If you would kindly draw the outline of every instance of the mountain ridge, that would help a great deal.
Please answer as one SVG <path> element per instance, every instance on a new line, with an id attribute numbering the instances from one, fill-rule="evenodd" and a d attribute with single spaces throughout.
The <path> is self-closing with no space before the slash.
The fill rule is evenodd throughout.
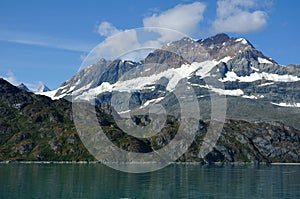
<path id="1" fill-rule="evenodd" d="M 178 41 L 173 42 L 161 47 L 148 55 L 142 63 L 143 64 L 152 64 L 152 63 L 171 66 L 175 68 L 178 68 L 185 64 L 190 64 L 196 61 L 201 62 L 209 60 L 220 60 L 225 62 L 228 61 L 236 56 L 245 57 L 248 59 L 252 58 L 257 62 L 264 65 L 270 64 L 274 68 L 280 68 L 280 66 L 273 60 L 265 56 L 259 51 L 256 50 L 250 42 L 242 38 L 229 38 L 229 36 L 224 34 L 219 34 L 213 37 L 196 41 L 188 38 L 184 38 Z M 65 88 L 66 83 L 62 85 L 52 97 L 60 98 L 68 96 L 68 99 L 70 99 L 75 86 L 77 90 L 86 91 L 101 85 L 101 83 L 106 82 L 112 83 L 105 70 L 106 67 L 114 73 L 117 73 L 118 64 L 118 60 L 109 63 L 102 60 L 100 63 L 101 67 L 97 68 L 97 64 L 91 67 L 84 69 L 72 78 L 67 81 L 70 89 Z M 95 70 L 105 74 L 94 73 L 97 78 L 93 78 L 93 84 L 90 80 L 84 84 L 77 85 L 75 80 L 71 80 L 75 77 L 84 79 L 92 75 L 84 75 L 84 71 L 95 71 Z M 300 73 L 297 67 L 290 66 L 289 69 L 279 74 L 290 74 L 291 72 L 299 74 Z M 126 70 L 130 70 L 132 65 L 140 67 L 141 64 L 129 61 L 130 64 L 122 68 Z M 185 52 L 189 52 L 184 57 L 180 56 Z M 249 71 L 242 75 L 249 75 L 251 71 Z M 213 41 L 219 41 L 214 44 Z M 116 82 L 116 78 L 114 78 L 114 83 Z M 268 72 L 272 72 L 270 68 Z M 98 77 L 100 79 L 95 81 Z M 231 71 L 234 68 L 230 68 Z M 169 64 L 169 60 L 171 60 Z"/>

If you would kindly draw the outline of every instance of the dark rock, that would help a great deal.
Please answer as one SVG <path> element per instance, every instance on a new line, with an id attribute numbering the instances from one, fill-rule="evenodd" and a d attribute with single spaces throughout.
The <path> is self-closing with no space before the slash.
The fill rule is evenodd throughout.
<path id="1" fill-rule="evenodd" d="M 203 40 L 201 40 L 197 41 L 207 46 L 209 46 L 217 44 L 221 44 L 227 41 L 229 41 L 230 37 L 229 39 L 229 36 L 223 33 L 219 34 L 218 34 L 214 36 Z"/>
<path id="2" fill-rule="evenodd" d="M 30 91 L 25 84 L 21 83 L 21 84 L 17 86 L 20 90 L 23 90 L 27 92 L 31 92 Z"/>
<path id="3" fill-rule="evenodd" d="M 62 145 L 60 142 L 56 141 L 49 141 L 48 143 L 53 151 L 56 153 L 60 153 Z"/>
<path id="4" fill-rule="evenodd" d="M 3 134 L 11 134 L 12 133 L 12 129 L 11 128 L 8 124 L 4 123 L 0 123 L 0 135 Z"/>
<path id="5" fill-rule="evenodd" d="M 68 143 L 73 144 L 75 143 L 75 138 L 71 137 L 70 137 L 67 139 Z"/>
<path id="6" fill-rule="evenodd" d="M 225 159 L 225 157 L 221 152 L 214 149 L 214 150 L 206 155 L 205 158 L 209 163 L 216 162 L 223 162 Z"/>
<path id="7" fill-rule="evenodd" d="M 44 160 L 46 157 L 44 155 L 38 154 L 37 153 L 36 158 L 39 160 Z"/>
<path id="8" fill-rule="evenodd" d="M 16 141 L 19 142 L 20 142 L 27 139 L 31 138 L 31 134 L 27 133 L 22 133 L 24 134 L 19 135 Z"/>
<path id="9" fill-rule="evenodd" d="M 122 77 L 126 74 L 126 75 L 130 75 L 128 72 L 134 68 L 137 67 L 138 64 L 134 62 L 130 62 L 121 60 L 116 60 L 114 61 L 108 65 L 108 69 L 102 74 L 101 75 L 97 85 L 101 85 L 103 82 L 107 82 L 111 84 L 115 83 L 116 82 Z"/>
<path id="10" fill-rule="evenodd" d="M 22 155 L 26 153 L 28 153 L 33 149 L 34 145 L 33 143 L 27 143 L 29 144 L 21 145 L 18 149 L 18 153 Z"/>

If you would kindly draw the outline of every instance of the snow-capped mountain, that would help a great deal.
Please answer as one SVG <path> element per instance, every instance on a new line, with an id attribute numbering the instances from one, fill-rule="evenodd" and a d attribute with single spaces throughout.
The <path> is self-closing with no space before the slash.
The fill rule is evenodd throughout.
<path id="1" fill-rule="evenodd" d="M 143 61 L 137 63 L 132 61 L 122 60 L 107 61 L 103 59 L 96 63 L 80 71 L 73 77 L 60 86 L 61 87 L 54 91 L 41 93 L 49 96 L 54 99 L 63 98 L 70 100 L 83 100 L 95 102 L 101 104 L 110 104 L 112 93 L 117 92 L 131 93 L 129 109 L 127 104 L 124 108 L 121 103 L 118 112 L 124 112 L 139 108 L 144 108 L 151 104 L 167 100 L 180 81 L 186 79 L 188 84 L 193 88 L 199 101 L 207 101 L 211 92 L 220 95 L 225 95 L 229 97 L 233 106 L 233 101 L 238 101 L 242 103 L 244 107 L 256 103 L 256 109 L 260 103 L 264 103 L 263 107 L 285 106 L 290 107 L 300 107 L 300 65 L 295 65 L 283 66 L 254 48 L 254 46 L 247 40 L 243 38 L 231 38 L 225 34 L 220 34 L 206 39 L 194 40 L 189 38 L 185 38 L 165 45 L 149 54 Z M 220 83 L 221 86 L 207 84 L 209 79 L 213 79 Z M 230 111 L 230 104 L 228 108 Z"/>
<path id="2" fill-rule="evenodd" d="M 51 91 L 45 84 L 41 84 L 36 90 L 31 90 L 23 83 L 21 83 L 16 87 L 27 92 L 32 92 L 36 94 L 39 94 L 44 95 L 44 93 Z"/>
<path id="3" fill-rule="evenodd" d="M 37 93 L 41 93 L 50 91 L 52 90 L 48 88 L 45 84 L 41 84 L 35 92 Z"/>

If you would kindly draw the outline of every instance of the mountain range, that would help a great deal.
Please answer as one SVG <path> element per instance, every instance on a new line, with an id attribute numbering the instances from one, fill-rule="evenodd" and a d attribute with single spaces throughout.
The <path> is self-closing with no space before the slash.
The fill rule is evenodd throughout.
<path id="1" fill-rule="evenodd" d="M 61 85 L 58 89 L 51 91 L 44 86 L 35 93 L 27 92 L 23 85 L 17 88 L 2 79 L 0 83 L 1 94 L 0 103 L 1 107 L 0 136 L 0 160 L 94 160 L 80 140 L 73 122 L 72 109 L 72 103 L 81 102 L 88 103 L 95 106 L 99 123 L 103 128 L 105 133 L 115 145 L 125 150 L 146 153 L 157 150 L 167 145 L 174 137 L 182 116 L 181 103 L 188 102 L 188 94 L 193 94 L 197 100 L 200 112 L 199 121 L 194 141 L 186 152 L 177 161 L 222 162 L 250 162 L 254 161 L 265 162 L 300 162 L 300 156 L 300 65 L 293 65 L 283 66 L 256 49 L 249 41 L 243 38 L 231 38 L 225 34 L 219 34 L 209 38 L 197 40 L 186 38 L 169 43 L 153 51 L 143 60 L 136 62 L 129 60 L 106 60 L 102 58 L 97 62 L 83 69 Z M 115 116 L 127 119 L 133 120 L 136 125 L 147 126 L 147 112 L 157 106 L 163 106 L 167 115 L 166 124 L 159 133 L 150 137 L 139 138 L 126 134 L 116 121 Z M 213 117 L 215 106 L 224 108 L 224 126 L 216 145 L 205 157 L 201 157 L 201 146 Z M 194 112 L 195 106 L 184 106 L 186 112 Z M 184 99 L 176 99 L 176 93 Z"/>

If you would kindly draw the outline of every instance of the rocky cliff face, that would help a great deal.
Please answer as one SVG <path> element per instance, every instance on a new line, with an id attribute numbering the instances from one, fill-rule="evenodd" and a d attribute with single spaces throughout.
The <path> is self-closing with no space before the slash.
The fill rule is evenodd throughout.
<path id="1" fill-rule="evenodd" d="M 213 151 L 206 155 L 204 161 L 213 162 L 300 162 L 300 131 L 296 129 L 284 125 L 284 124 L 275 122 L 269 123 L 259 122 L 255 123 L 251 123 L 243 121 L 238 121 L 228 120 L 226 122 L 221 135 Z M 199 160 L 199 146 L 195 142 L 186 154 L 179 159 L 179 161 L 192 161 Z M 206 128 L 205 123 L 201 129 L 205 132 Z M 201 135 L 195 139 L 197 140 L 201 140 Z"/>

